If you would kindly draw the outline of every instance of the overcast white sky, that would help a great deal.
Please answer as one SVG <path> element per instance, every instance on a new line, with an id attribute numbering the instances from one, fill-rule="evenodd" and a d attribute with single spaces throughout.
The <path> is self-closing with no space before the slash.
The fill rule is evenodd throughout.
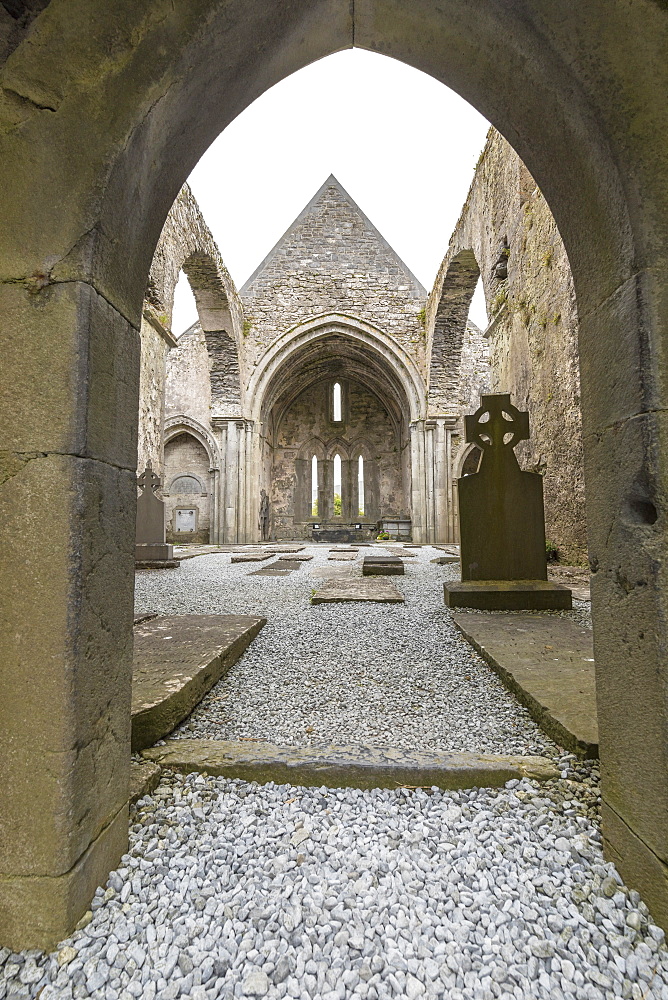
<path id="1" fill-rule="evenodd" d="M 401 257 L 429 291 L 464 202 L 489 125 L 470 105 L 436 80 L 400 62 L 358 48 L 332 55 L 290 76 L 265 93 L 231 123 L 206 152 L 188 180 L 235 282 L 240 287 L 332 172 Z M 172 327 L 178 335 L 196 319 L 194 301 L 184 276 L 177 287 Z M 483 328 L 487 321 L 482 295 L 475 294 L 470 317 Z"/>

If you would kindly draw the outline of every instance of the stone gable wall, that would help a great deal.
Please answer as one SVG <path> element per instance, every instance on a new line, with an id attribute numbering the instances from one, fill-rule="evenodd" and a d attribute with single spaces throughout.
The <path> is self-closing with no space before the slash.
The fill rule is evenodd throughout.
<path id="1" fill-rule="evenodd" d="M 413 356 L 421 372 L 426 373 L 425 331 L 423 322 L 426 292 L 340 187 L 333 180 L 296 223 L 256 275 L 240 292 L 245 314 L 245 345 L 249 362 L 256 362 L 278 337 L 295 326 L 322 314 L 341 313 L 355 316 L 377 327 L 394 338 Z"/>

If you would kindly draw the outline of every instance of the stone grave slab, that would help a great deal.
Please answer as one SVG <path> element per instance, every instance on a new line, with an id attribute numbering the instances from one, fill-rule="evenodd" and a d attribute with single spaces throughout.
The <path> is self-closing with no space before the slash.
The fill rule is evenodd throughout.
<path id="1" fill-rule="evenodd" d="M 251 572 L 247 575 L 276 576 L 274 577 L 287 576 L 301 567 L 301 563 L 296 561 L 286 562 L 277 560 L 274 562 Z"/>
<path id="2" fill-rule="evenodd" d="M 272 558 L 272 553 L 261 551 L 256 551 L 252 552 L 240 552 L 231 556 L 231 563 L 235 564 L 247 562 L 261 562 Z"/>
<path id="3" fill-rule="evenodd" d="M 383 576 L 404 575 L 404 566 L 402 560 L 395 556 L 386 556 L 371 555 L 363 557 L 362 574 L 364 577 L 371 576 Z"/>
<path id="4" fill-rule="evenodd" d="M 139 761 L 133 759 L 130 763 L 130 777 L 129 800 L 130 805 L 134 804 L 141 798 L 155 790 L 160 780 L 162 769 L 160 766 L 147 760 Z"/>
<path id="5" fill-rule="evenodd" d="M 508 780 L 526 778 L 549 781 L 560 775 L 552 761 L 541 757 L 464 753 L 443 753 L 416 751 L 366 745 L 351 745 L 303 748 L 273 745 L 264 741 L 232 741 L 209 739 L 173 739 L 163 746 L 144 751 L 143 756 L 157 765 L 182 773 L 205 772 L 211 775 L 259 782 L 335 788 L 350 787 L 365 789 L 377 788 L 418 787 L 452 789 L 476 787 L 502 787 Z M 307 841 L 308 823 L 303 840 Z"/>
<path id="6" fill-rule="evenodd" d="M 358 556 L 358 552 L 356 551 L 349 552 L 345 551 L 330 552 L 328 556 L 328 561 L 354 561 Z"/>
<path id="7" fill-rule="evenodd" d="M 338 579 L 346 579 L 359 578 L 358 567 L 352 564 L 342 564 L 344 565 L 322 566 L 311 567 L 309 575 L 312 577 L 323 580 Z"/>
<path id="8" fill-rule="evenodd" d="M 304 545 L 299 545 L 287 544 L 285 545 L 273 545 L 266 548 L 266 551 L 274 554 L 281 553 L 297 553 L 302 551 L 307 547 Z"/>
<path id="9" fill-rule="evenodd" d="M 157 616 L 135 627 L 132 696 L 132 751 L 145 748 L 166 735 L 189 714 L 207 692 L 236 662 L 267 621 L 263 618 L 231 615 Z"/>
<path id="10" fill-rule="evenodd" d="M 354 602 L 405 603 L 404 596 L 387 580 L 383 578 L 352 578 L 348 579 L 330 579 L 311 597 L 311 604 Z"/>
<path id="11" fill-rule="evenodd" d="M 453 620 L 465 637 L 492 667 L 545 732 L 568 750 L 584 757 L 598 757 L 598 739 L 593 642 L 593 632 L 572 621 L 555 615 L 521 614 L 469 614 L 461 612 L 453 614 Z"/>
<path id="12" fill-rule="evenodd" d="M 280 555 L 278 562 L 284 561 L 305 562 L 313 560 L 313 556 L 308 554 L 302 554 L 298 553 L 291 555 Z"/>

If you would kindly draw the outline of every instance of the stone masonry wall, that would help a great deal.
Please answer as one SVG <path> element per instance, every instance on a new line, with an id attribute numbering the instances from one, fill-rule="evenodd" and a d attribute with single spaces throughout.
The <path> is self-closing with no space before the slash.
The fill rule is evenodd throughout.
<path id="1" fill-rule="evenodd" d="M 211 393 L 210 360 L 205 337 L 198 322 L 182 334 L 177 343 L 168 355 L 165 396 L 165 418 L 169 418 L 178 415 L 185 415 L 197 421 L 208 429 L 210 425 L 211 407 Z"/>
<path id="2" fill-rule="evenodd" d="M 337 181 L 331 176 L 240 292 L 245 311 L 244 344 L 249 364 L 255 363 L 279 336 L 298 324 L 323 314 L 340 313 L 356 316 L 376 326 L 393 337 L 412 355 L 421 371 L 426 374 L 424 311 L 427 293 Z"/>
<path id="3" fill-rule="evenodd" d="M 544 197 L 516 153 L 498 133 L 491 129 L 472 185 L 427 306 L 427 328 L 429 347 L 438 346 L 438 326 L 467 307 L 480 269 L 490 323 L 486 332 L 490 344 L 491 392 L 510 392 L 515 405 L 530 412 L 531 440 L 520 445 L 516 450 L 522 468 L 543 473 L 547 538 L 558 546 L 562 561 L 586 561 L 586 535 L 578 357 L 578 323 L 573 283 L 563 243 Z M 433 369 L 439 362 L 435 352 L 431 360 Z M 503 278 L 503 262 L 507 265 L 507 277 Z"/>

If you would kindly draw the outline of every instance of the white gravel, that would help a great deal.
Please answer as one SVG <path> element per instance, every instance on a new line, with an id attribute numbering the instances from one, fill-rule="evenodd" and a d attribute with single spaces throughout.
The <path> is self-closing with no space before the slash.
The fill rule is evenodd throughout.
<path id="1" fill-rule="evenodd" d="M 328 566 L 328 547 L 310 546 L 306 551 L 315 558 L 287 578 L 249 576 L 253 564 L 231 565 L 227 553 L 189 560 L 173 573 L 147 573 L 138 575 L 136 614 L 151 611 L 173 614 L 188 611 L 212 613 L 249 613 L 267 616 L 268 623 L 229 675 L 215 687 L 175 735 L 201 737 L 263 739 L 283 745 L 326 745 L 332 743 L 367 743 L 407 748 L 555 755 L 560 749 L 543 733 L 456 629 L 443 601 L 443 580 L 456 575 L 456 569 L 433 565 L 429 560 L 440 553 L 432 548 L 416 549 L 417 558 L 405 560 L 406 576 L 390 578 L 406 596 L 405 606 L 368 603 L 310 605 L 311 592 L 320 584 L 311 572 L 319 566 Z"/>
<path id="2" fill-rule="evenodd" d="M 642 1000 L 668 1000 L 668 958 L 662 930 L 652 924 L 638 895 L 621 886 L 613 866 L 602 861 L 599 832 L 586 816 L 590 782 L 509 782 L 505 789 L 449 792 L 308 789 L 193 776 L 166 776 L 154 794 L 140 801 L 132 831 L 132 849 L 94 900 L 92 919 L 52 954 L 0 952 L 0 996 L 66 1000 L 80 996 L 109 1000 L 211 1000 L 245 996 L 323 1000 L 441 997 L 451 1000 L 606 1000 L 616 996 Z"/>
<path id="3" fill-rule="evenodd" d="M 544 739 L 454 630 L 440 597 L 444 568 L 429 566 L 425 552 L 398 583 L 407 595 L 407 607 L 309 606 L 312 581 L 302 570 L 287 579 L 246 578 L 248 567 L 228 567 L 229 555 L 190 560 L 174 574 L 145 574 L 138 579 L 138 610 L 266 613 L 272 620 L 215 696 L 224 698 L 226 718 L 219 733 L 266 733 L 285 742 L 330 739 L 335 724 L 337 741 L 365 738 L 386 727 L 396 745 L 446 746 L 545 751 L 558 761 L 562 778 L 546 783 L 510 781 L 505 788 L 458 791 L 318 789 L 165 773 L 158 788 L 134 809 L 129 852 L 96 897 L 80 928 L 53 953 L 0 951 L 0 999 L 27 1000 L 227 1000 L 260 997 L 300 1000 L 558 1000 L 668 1000 L 668 958 L 663 931 L 654 925 L 638 894 L 623 886 L 612 864 L 603 861 L 598 823 L 597 766 L 579 763 Z M 196 732 L 214 723 L 219 702 L 195 715 Z"/>

